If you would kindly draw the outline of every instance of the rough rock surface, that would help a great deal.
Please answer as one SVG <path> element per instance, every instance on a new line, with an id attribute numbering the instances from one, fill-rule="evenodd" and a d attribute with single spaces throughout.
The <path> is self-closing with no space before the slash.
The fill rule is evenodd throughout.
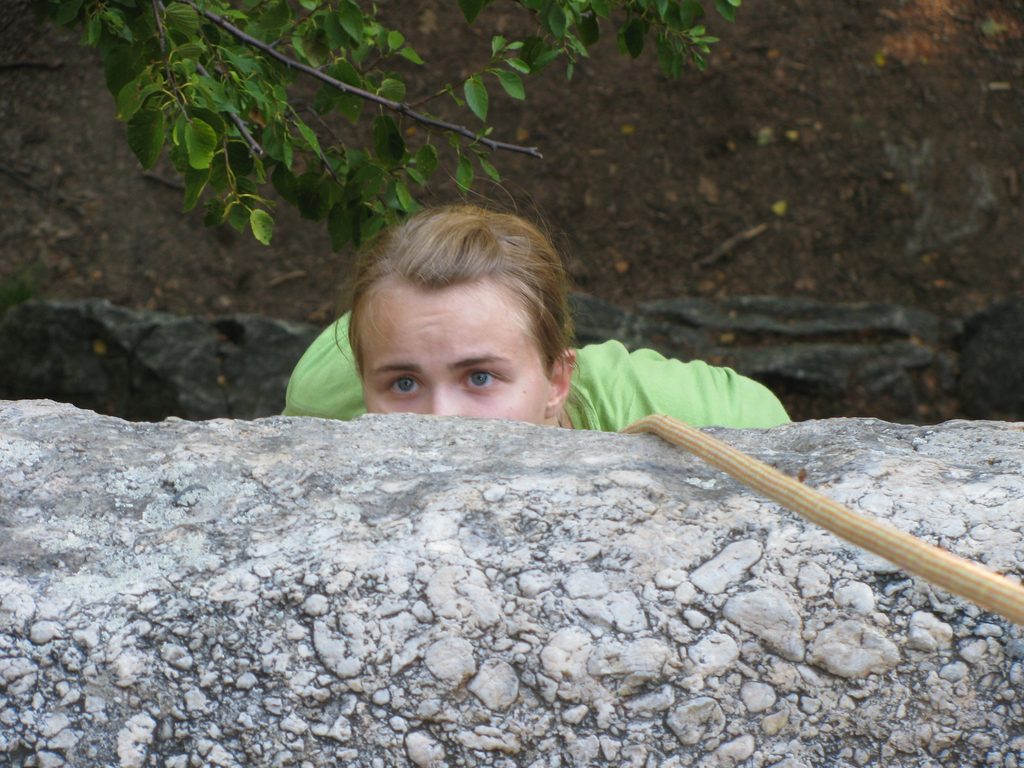
<path id="1" fill-rule="evenodd" d="M 905 575 L 739 487 L 733 481 L 655 438 L 566 431 L 513 424 L 394 416 L 339 423 L 308 419 L 133 424 L 50 402 L 0 402 L 0 762 L 20 766 L 404 766 L 813 766 L 1020 765 L 1024 760 L 1024 642 L 1019 628 Z M 856 508 L 1005 572 L 1021 576 L 1024 524 L 1024 430 L 1014 424 L 955 422 L 924 429 L 862 419 L 791 424 L 771 431 L 723 431 L 724 438 Z"/>

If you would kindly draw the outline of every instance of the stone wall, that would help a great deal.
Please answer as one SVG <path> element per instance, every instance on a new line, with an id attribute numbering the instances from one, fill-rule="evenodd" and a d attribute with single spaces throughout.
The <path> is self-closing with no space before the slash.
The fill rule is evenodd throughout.
<path id="1" fill-rule="evenodd" d="M 1024 762 L 1024 645 L 1020 630 L 846 545 L 655 438 L 557 430 L 510 423 L 389 416 L 344 423 L 307 419 L 131 423 L 46 401 L 0 402 L 0 762 L 20 766 L 557 766 L 1016 766 Z M 791 424 L 769 431 L 719 431 L 723 438 L 859 510 L 1017 577 L 1023 574 L 1024 433 L 1016 424 L 956 422 L 924 429 L 864 419 Z"/>
<path id="2" fill-rule="evenodd" d="M 855 415 L 926 424 L 965 414 L 976 418 L 1024 419 L 1024 365 L 1018 352 L 1024 342 L 1024 299 L 1004 302 L 964 322 L 944 320 L 925 312 L 890 304 L 831 304 L 801 299 L 741 297 L 716 301 L 687 298 L 644 303 L 633 313 L 578 293 L 574 298 L 580 344 L 618 338 L 631 347 L 652 347 L 670 356 L 730 366 L 771 386 L 796 419 Z M 281 412 L 289 373 L 319 328 L 249 315 L 229 315 L 212 319 L 133 310 L 98 300 L 24 303 L 0 318 L 0 399 L 42 398 L 58 400 L 132 420 L 159 420 L 168 416 L 196 419 L 223 417 L 256 418 Z"/>

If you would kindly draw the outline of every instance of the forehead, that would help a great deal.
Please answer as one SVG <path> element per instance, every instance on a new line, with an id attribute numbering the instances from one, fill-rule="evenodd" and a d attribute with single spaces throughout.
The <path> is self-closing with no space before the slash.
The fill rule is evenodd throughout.
<path id="1" fill-rule="evenodd" d="M 536 340 L 529 315 L 517 293 L 491 277 L 437 289 L 418 286 L 400 278 L 391 277 L 381 282 L 367 299 L 365 306 L 366 322 L 361 324 L 363 341 L 372 342 L 374 336 L 412 335 L 429 327 L 436 327 L 449 332 L 462 329 L 492 336 L 500 336 L 505 334 L 526 335 L 531 340 Z"/>

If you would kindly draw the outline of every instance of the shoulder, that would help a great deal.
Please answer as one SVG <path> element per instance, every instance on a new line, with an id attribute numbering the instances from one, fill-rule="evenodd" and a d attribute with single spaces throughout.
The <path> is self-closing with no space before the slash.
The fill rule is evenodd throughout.
<path id="1" fill-rule="evenodd" d="M 365 412 L 362 395 L 362 387 L 348 341 L 348 318 L 347 314 L 322 331 L 301 357 L 292 373 L 287 386 L 285 415 L 315 416 L 324 418 L 351 419 Z"/>
<path id="2" fill-rule="evenodd" d="M 578 351 L 578 387 L 582 399 L 590 403 L 595 429 L 617 431 L 638 419 L 654 413 L 664 413 L 696 426 L 757 427 L 775 426 L 789 420 L 784 408 L 766 387 L 725 367 L 712 366 L 702 361 L 682 361 L 666 357 L 651 349 L 628 350 L 620 342 L 611 341 L 585 347 Z"/>

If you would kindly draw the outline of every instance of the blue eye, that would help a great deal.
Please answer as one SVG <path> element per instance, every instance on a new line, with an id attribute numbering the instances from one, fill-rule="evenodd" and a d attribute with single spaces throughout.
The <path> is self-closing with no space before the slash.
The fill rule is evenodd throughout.
<path id="1" fill-rule="evenodd" d="M 400 393 L 405 394 L 413 392 L 417 386 L 416 382 L 412 377 L 404 376 L 395 380 L 392 385 L 392 389 Z"/>
<path id="2" fill-rule="evenodd" d="M 471 374 L 469 378 L 470 384 L 474 387 L 485 387 L 492 383 L 493 377 L 490 373 L 483 371 L 476 371 Z"/>

